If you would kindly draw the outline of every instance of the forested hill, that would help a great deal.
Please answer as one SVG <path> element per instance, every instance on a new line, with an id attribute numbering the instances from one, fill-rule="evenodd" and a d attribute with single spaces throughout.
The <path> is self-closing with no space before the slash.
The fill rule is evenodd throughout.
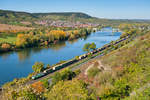
<path id="1" fill-rule="evenodd" d="M 37 17 L 46 16 L 59 16 L 70 17 L 74 16 L 73 17 L 86 18 L 93 18 L 91 16 L 84 13 L 78 12 L 61 12 L 59 13 L 31 13 L 35 16 L 39 16 Z"/>
<path id="2" fill-rule="evenodd" d="M 8 20 L 12 21 L 10 20 L 19 21 L 31 21 L 36 20 L 43 19 L 47 18 L 48 20 L 48 18 L 53 20 L 57 19 L 58 20 L 72 18 L 85 18 L 83 19 L 94 18 L 92 17 L 91 16 L 84 13 L 76 12 L 68 12 L 52 13 L 34 13 L 20 12 L 5 10 L 0 10 L 0 20 L 2 21 L 3 19 L 3 21 L 7 20 L 6 21 Z"/>
<path id="3" fill-rule="evenodd" d="M 2 24 L 6 24 L 21 25 L 20 22 L 29 22 L 33 24 L 31 25 L 35 25 L 35 22 L 38 21 L 51 21 L 49 20 L 55 21 L 62 20 L 60 21 L 76 22 L 78 21 L 84 23 L 88 23 L 105 24 L 111 25 L 113 26 L 117 24 L 118 26 L 121 23 L 150 23 L 150 21 L 146 20 L 133 20 L 123 19 L 125 20 L 119 19 L 109 19 L 99 18 L 93 17 L 87 14 L 80 12 L 65 12 L 49 13 L 34 13 L 22 12 L 6 10 L 0 10 L 0 23 Z"/>

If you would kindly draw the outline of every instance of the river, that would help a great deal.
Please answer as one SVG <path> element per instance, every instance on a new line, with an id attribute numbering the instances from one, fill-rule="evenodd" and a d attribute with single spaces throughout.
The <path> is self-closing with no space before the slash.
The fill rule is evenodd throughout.
<path id="1" fill-rule="evenodd" d="M 6 53 L 0 55 L 0 86 L 5 83 L 11 81 L 15 78 L 18 78 L 25 77 L 30 73 L 32 72 L 32 64 L 33 66 L 35 62 L 43 62 L 45 65 L 46 67 L 46 64 L 50 64 L 50 65 L 58 63 L 61 60 L 68 60 L 78 55 L 84 54 L 85 53 L 82 49 L 85 43 L 90 43 L 94 42 L 96 44 L 97 48 L 101 47 L 106 44 L 112 41 L 112 40 L 116 40 L 120 37 L 121 33 L 119 32 L 112 32 L 112 28 L 105 28 L 100 31 L 93 33 L 91 33 L 88 37 L 84 38 L 80 38 L 76 40 L 63 42 L 53 45 L 52 45 L 48 48 L 30 48 L 19 51 L 17 51 Z"/>

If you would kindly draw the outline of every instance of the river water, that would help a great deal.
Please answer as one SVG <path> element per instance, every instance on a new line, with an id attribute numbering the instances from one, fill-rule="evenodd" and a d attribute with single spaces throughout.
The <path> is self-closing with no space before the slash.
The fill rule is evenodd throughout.
<path id="1" fill-rule="evenodd" d="M 68 60 L 78 55 L 84 54 L 85 53 L 82 49 L 85 43 L 90 43 L 94 42 L 95 43 L 97 48 L 101 47 L 106 44 L 112 41 L 112 40 L 116 40 L 120 37 L 121 33 L 119 32 L 112 32 L 112 28 L 105 28 L 100 31 L 93 33 L 87 37 L 78 39 L 76 40 L 63 42 L 53 45 L 52 45 L 48 48 L 30 48 L 15 52 L 11 52 L 3 54 L 0 55 L 0 85 L 13 80 L 14 78 L 18 78 L 25 77 L 30 73 L 32 72 L 32 64 L 33 66 L 35 62 L 43 62 L 45 65 L 46 67 L 46 64 L 50 64 L 50 65 L 58 63 L 61 60 Z"/>

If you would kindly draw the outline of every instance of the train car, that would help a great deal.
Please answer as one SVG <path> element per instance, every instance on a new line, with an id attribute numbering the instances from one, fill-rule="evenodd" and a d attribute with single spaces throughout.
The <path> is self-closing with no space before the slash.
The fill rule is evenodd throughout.
<path id="1" fill-rule="evenodd" d="M 94 54 L 94 51 L 89 52 L 92 54 Z"/>
<path id="2" fill-rule="evenodd" d="M 99 48 L 98 47 L 97 51 L 101 51 L 103 49 Z"/>
<path id="3" fill-rule="evenodd" d="M 80 56 L 79 57 L 80 60 L 86 58 L 88 56 L 85 54 Z"/>
<path id="4" fill-rule="evenodd" d="M 96 48 L 94 51 L 94 54 L 98 52 L 98 50 Z"/>
<path id="5" fill-rule="evenodd" d="M 53 71 L 55 71 L 61 69 L 62 64 L 58 64 L 60 65 L 57 65 L 53 67 Z"/>
<path id="6" fill-rule="evenodd" d="M 39 73 L 31 77 L 33 80 L 37 79 L 46 75 L 45 73 Z"/>
<path id="7" fill-rule="evenodd" d="M 76 59 L 72 59 L 68 61 L 63 64 L 62 67 L 65 67 L 74 63 L 74 62 L 78 62 L 77 61 Z"/>
<path id="8" fill-rule="evenodd" d="M 42 73 L 48 74 L 54 72 L 52 68 L 51 68 L 44 70 L 44 72 Z"/>
<path id="9" fill-rule="evenodd" d="M 72 64 L 75 62 L 77 62 L 77 60 L 76 59 L 72 59 L 66 62 L 53 67 L 54 72 L 56 70 L 58 70 Z"/>
<path id="10" fill-rule="evenodd" d="M 80 57 L 79 55 L 79 60 L 83 59 L 84 57 L 82 54 Z"/>

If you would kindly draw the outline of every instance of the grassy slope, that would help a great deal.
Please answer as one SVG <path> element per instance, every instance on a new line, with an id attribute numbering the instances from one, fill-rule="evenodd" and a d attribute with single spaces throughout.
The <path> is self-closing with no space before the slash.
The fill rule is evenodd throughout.
<path id="1" fill-rule="evenodd" d="M 0 37 L 0 43 L 2 43 L 6 42 L 11 44 L 15 44 L 16 42 L 16 37 L 8 37 L 4 38 Z"/>
<path id="2" fill-rule="evenodd" d="M 99 73 L 96 72 L 96 76 L 92 77 L 93 82 L 92 80 L 91 88 L 95 91 L 96 91 L 96 95 L 100 96 L 102 99 L 103 100 L 115 100 L 120 98 L 123 99 L 127 99 L 131 100 L 131 98 L 137 100 L 146 100 L 150 99 L 149 94 L 147 91 L 150 91 L 150 87 L 145 90 L 143 86 L 149 85 L 150 79 L 150 36 L 148 32 L 146 35 L 142 36 L 139 37 L 130 43 L 110 53 L 103 57 L 98 59 L 98 61 L 101 61 L 103 65 L 111 68 L 111 71 L 99 71 Z M 136 91 L 139 91 L 138 94 L 134 95 L 135 96 L 130 96 L 131 92 L 132 93 Z M 147 92 L 142 92 L 145 91 Z M 140 88 L 140 92 L 139 90 Z"/>

